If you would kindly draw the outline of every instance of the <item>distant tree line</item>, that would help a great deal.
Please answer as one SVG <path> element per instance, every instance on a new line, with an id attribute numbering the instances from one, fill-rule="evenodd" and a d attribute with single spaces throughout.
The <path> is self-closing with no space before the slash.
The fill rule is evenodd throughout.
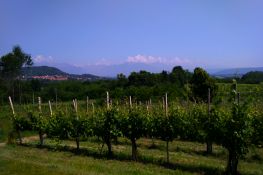
<path id="1" fill-rule="evenodd" d="M 96 99 L 102 103 L 104 91 L 109 91 L 113 98 L 124 100 L 130 96 L 137 101 L 146 101 L 153 97 L 152 100 L 159 99 L 167 92 L 171 98 L 181 100 L 190 100 L 198 102 L 206 102 L 209 88 L 211 91 L 211 99 L 215 96 L 217 89 L 216 81 L 204 70 L 201 68 L 196 68 L 193 73 L 183 69 L 181 66 L 176 66 L 170 71 L 172 72 L 164 71 L 157 73 L 151 73 L 143 70 L 138 72 L 132 72 L 127 78 L 123 73 L 118 74 L 116 79 L 109 80 L 87 81 L 83 82 L 74 80 L 57 82 L 37 80 L 25 81 L 20 80 L 21 70 L 24 67 L 31 66 L 33 63 L 30 55 L 23 52 L 19 46 L 15 46 L 11 52 L 1 57 L 0 59 L 2 66 L 0 74 L 0 102 L 5 102 L 8 96 L 11 96 L 16 103 L 32 103 L 40 95 L 44 101 L 51 100 L 67 101 L 75 98 L 85 100 L 87 95 L 92 99 Z"/>
<path id="2" fill-rule="evenodd" d="M 216 81 L 222 83 L 231 83 L 234 78 L 238 83 L 251 84 L 258 84 L 263 82 L 263 72 L 261 71 L 252 71 L 250 72 L 249 72 L 245 74 L 241 77 L 232 77 L 220 78 L 216 78 Z"/>
<path id="3" fill-rule="evenodd" d="M 0 102 L 5 103 L 8 96 L 11 96 L 16 103 L 32 103 L 36 100 L 38 96 L 42 97 L 43 101 L 53 100 L 64 101 L 69 101 L 75 98 L 85 100 L 87 96 L 91 99 L 96 99 L 98 103 L 104 103 L 104 97 L 105 91 L 109 91 L 113 99 L 117 99 L 123 101 L 127 100 L 129 96 L 132 96 L 134 100 L 144 102 L 152 98 L 151 100 L 160 100 L 165 93 L 168 93 L 171 98 L 181 100 L 189 99 L 195 101 L 201 101 L 206 102 L 208 88 L 210 88 L 213 96 L 217 89 L 215 82 L 203 69 L 199 68 L 195 69 L 194 73 L 191 73 L 180 66 L 175 66 L 171 72 L 163 71 L 160 73 L 152 73 L 145 71 L 133 72 L 127 77 L 122 74 L 118 74 L 116 79 L 109 80 L 87 81 L 84 82 L 75 80 L 63 81 L 44 81 L 35 79 L 28 81 L 22 81 L 18 79 L 14 79 L 11 85 L 7 87 L 4 81 L 1 83 Z"/>

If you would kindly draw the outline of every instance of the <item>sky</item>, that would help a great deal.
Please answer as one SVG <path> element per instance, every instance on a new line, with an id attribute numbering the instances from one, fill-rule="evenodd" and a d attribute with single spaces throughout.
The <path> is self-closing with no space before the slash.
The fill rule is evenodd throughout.
<path id="1" fill-rule="evenodd" d="M 198 66 L 208 69 L 236 68 L 241 67 L 258 67 L 263 66 L 263 0 L 92 0 L 0 0 L 0 56 L 10 52 L 15 45 L 20 45 L 23 50 L 31 55 L 36 65 L 52 65 L 63 67 L 69 71 L 80 71 L 90 73 L 89 68 L 109 67 L 124 66 L 130 64 L 146 65 L 154 70 L 157 64 L 159 69 L 181 65 L 185 68 L 191 69 Z M 133 69 L 129 65 L 126 69 Z"/>

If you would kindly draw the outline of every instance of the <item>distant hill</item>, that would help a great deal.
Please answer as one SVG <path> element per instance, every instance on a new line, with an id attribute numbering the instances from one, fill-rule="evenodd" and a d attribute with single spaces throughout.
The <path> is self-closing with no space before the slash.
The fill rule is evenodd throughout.
<path id="1" fill-rule="evenodd" d="M 45 79 L 56 80 L 60 80 L 73 79 L 86 81 L 87 80 L 91 80 L 106 79 L 106 78 L 90 74 L 80 74 L 82 75 L 75 74 L 71 74 L 64 72 L 59 69 L 54 67 L 44 66 L 33 66 L 31 67 L 26 67 L 22 68 L 22 72 L 21 72 L 24 79 L 35 79 L 33 78 L 40 79 Z"/>
<path id="2" fill-rule="evenodd" d="M 62 76 L 65 75 L 69 75 L 69 74 L 62 71 L 57 68 L 53 67 L 45 66 L 34 66 L 32 67 L 23 67 L 22 70 L 22 75 L 27 76 L 41 76 L 50 75 L 48 76 L 58 75 Z"/>
<path id="3" fill-rule="evenodd" d="M 263 72 L 261 71 L 251 71 L 253 72 L 249 72 L 242 76 L 241 80 L 243 83 L 247 83 L 254 84 L 263 82 Z"/>
<path id="4" fill-rule="evenodd" d="M 258 71 L 263 71 L 263 67 L 252 67 L 248 68 L 234 68 L 222 70 L 218 72 L 214 73 L 213 72 L 213 76 L 222 77 L 222 78 L 227 77 L 241 77 L 245 74 L 249 72 Z"/>

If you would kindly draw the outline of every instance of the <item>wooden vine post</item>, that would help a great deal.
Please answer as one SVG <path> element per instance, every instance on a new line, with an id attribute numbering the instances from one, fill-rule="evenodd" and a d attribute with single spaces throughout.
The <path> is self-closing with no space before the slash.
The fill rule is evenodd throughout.
<path id="1" fill-rule="evenodd" d="M 48 102 L 49 104 L 50 116 L 54 115 L 53 114 L 52 110 L 52 106 L 50 100 Z"/>
<path id="2" fill-rule="evenodd" d="M 94 116 L 95 113 L 95 109 L 93 101 L 91 104 L 92 106 L 92 112 Z"/>
<path id="3" fill-rule="evenodd" d="M 19 141 L 19 144 L 22 144 L 22 137 L 19 125 L 16 120 L 16 117 L 14 108 L 12 100 L 12 99 L 9 95 L 8 99 L 9 97 L 9 101 L 12 112 L 12 119 L 14 123 L 16 132 L 17 132 Z"/>
<path id="4" fill-rule="evenodd" d="M 86 112 L 88 115 L 89 108 L 88 104 L 89 106 L 89 97 L 87 95 L 86 100 Z"/>
<path id="5" fill-rule="evenodd" d="M 136 139 L 134 138 L 130 138 L 132 145 L 132 159 L 136 161 L 137 161 L 137 150 Z M 129 96 L 129 111 L 130 109 L 129 113 L 133 112 L 132 111 L 133 106 L 132 105 L 132 98 L 133 97 Z M 137 108 L 136 105 L 135 108 Z"/>
<path id="6" fill-rule="evenodd" d="M 166 98 L 162 97 L 162 103 L 163 101 L 162 105 L 163 103 L 162 107 L 165 111 L 165 99 Z"/>
<path id="7" fill-rule="evenodd" d="M 165 95 L 165 114 L 167 118 L 168 116 L 168 101 L 167 92 Z"/>
<path id="8" fill-rule="evenodd" d="M 106 95 L 107 95 L 106 100 L 107 108 L 108 110 L 110 106 L 109 101 L 109 92 L 107 90 Z"/>
<path id="9" fill-rule="evenodd" d="M 211 105 L 211 92 L 209 87 L 208 90 L 208 97 L 207 101 L 208 107 L 208 120 L 210 120 Z M 210 139 L 212 138 L 207 138 L 206 143 L 207 147 L 206 150 L 207 154 L 211 154 L 212 152 L 212 141 Z"/>
<path id="10" fill-rule="evenodd" d="M 112 139 L 111 137 L 110 128 L 105 129 L 107 130 L 105 135 L 104 137 L 104 141 L 106 144 L 108 148 L 108 156 L 111 157 L 112 157 L 113 154 L 112 149 L 111 139 Z M 108 118 L 109 117 L 111 117 L 108 113 L 110 109 L 110 102 L 109 93 L 107 90 L 106 95 L 107 111 L 108 111 L 106 115 L 106 122 L 110 122 Z M 105 124 L 108 125 L 110 125 L 110 123 Z"/>
<path id="11" fill-rule="evenodd" d="M 56 109 L 57 111 L 58 104 L 57 103 L 58 101 L 57 88 L 55 88 L 55 95 L 56 105 Z"/>
<path id="12" fill-rule="evenodd" d="M 129 97 L 129 109 L 133 108 L 132 107 L 132 99 L 130 95 Z"/>
<path id="13" fill-rule="evenodd" d="M 73 105 L 75 112 L 77 122 L 78 120 L 79 122 L 78 111 L 78 106 L 77 99 L 73 99 Z M 79 151 L 80 145 L 80 140 L 78 130 L 78 128 L 74 128 L 76 129 L 76 139 L 75 139 L 77 147 L 77 151 Z"/>
<path id="14" fill-rule="evenodd" d="M 34 92 L 33 90 L 32 99 L 33 104 L 34 106 L 35 102 Z"/>
<path id="15" fill-rule="evenodd" d="M 44 142 L 44 135 L 42 129 L 39 128 L 39 132 L 40 146 L 43 146 Z M 41 105 L 42 101 L 41 103 L 41 97 L 38 97 L 38 101 L 39 115 L 39 119 L 40 121 L 43 116 L 42 115 L 42 110 Z"/>
<path id="16" fill-rule="evenodd" d="M 42 113 L 41 104 L 41 97 L 38 97 L 38 103 L 39 113 Z"/>
<path id="17" fill-rule="evenodd" d="M 239 106 L 240 102 L 240 92 L 238 92 L 237 95 L 237 103 Z"/>
<path id="18" fill-rule="evenodd" d="M 168 100 L 167 93 L 165 93 L 164 103 L 165 115 L 165 116 L 167 119 L 168 121 Z M 167 138 L 166 141 L 166 148 L 167 160 L 168 165 L 169 163 L 169 138 Z"/>
<path id="19" fill-rule="evenodd" d="M 9 95 L 9 100 L 12 112 L 14 119 L 15 117 L 15 113 L 14 108 L 11 97 Z"/>

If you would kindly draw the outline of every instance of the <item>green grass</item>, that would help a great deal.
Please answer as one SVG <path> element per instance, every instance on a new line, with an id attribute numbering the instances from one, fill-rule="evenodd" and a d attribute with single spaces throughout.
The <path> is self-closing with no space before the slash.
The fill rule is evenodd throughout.
<path id="1" fill-rule="evenodd" d="M 76 153 L 75 146 L 75 142 L 69 141 L 56 142 L 48 139 L 44 148 L 38 148 L 37 141 L 29 143 L 23 146 L 13 146 L 11 145 L 0 148 L 0 174 L 28 174 L 26 175 L 35 174 L 102 174 L 184 174 L 205 174 L 210 175 L 223 174 L 225 169 L 227 153 L 221 146 L 214 145 L 214 154 L 208 156 L 204 154 L 205 145 L 200 143 L 179 141 L 175 141 L 170 144 L 170 158 L 171 164 L 165 164 L 165 143 L 159 140 L 155 140 L 155 147 L 151 148 L 152 143 L 150 139 L 142 139 L 138 140 L 139 158 L 138 162 L 131 161 L 131 147 L 128 139 L 120 138 L 118 145 L 113 145 L 114 157 L 109 160 L 106 155 L 106 146 L 101 150 L 102 143 L 95 138 L 92 138 L 87 141 L 81 142 L 81 151 Z M 253 152 L 249 153 L 244 159 L 240 161 L 239 168 L 241 174 L 250 175 L 258 175 L 263 174 L 263 149 L 255 148 Z M 254 161 L 255 153 L 259 159 Z"/>
<path id="2" fill-rule="evenodd" d="M 46 174 L 51 175 L 70 174 L 74 175 L 79 174 L 118 174 L 171 174 L 191 174 L 189 173 L 180 171 L 180 170 L 175 171 L 151 164 L 145 164 L 129 161 L 122 161 L 102 159 L 97 159 L 92 157 L 78 156 L 72 153 L 68 152 L 59 152 L 49 151 L 46 149 L 41 149 L 26 147 L 15 147 L 9 146 L 0 150 L 0 173 L 5 175 L 9 174 L 34 175 L 32 174 L 44 175 Z"/>
<path id="3" fill-rule="evenodd" d="M 7 114 L 9 113 L 5 111 L 7 110 L 6 105 L 5 107 L 1 107 L 0 116 L 0 142 L 3 142 L 7 140 L 8 133 L 11 129 L 11 121 Z"/>
<path id="4" fill-rule="evenodd" d="M 214 145 L 213 155 L 205 156 L 205 145 L 200 143 L 193 142 L 177 141 L 170 143 L 170 165 L 165 164 L 166 157 L 165 148 L 165 143 L 159 140 L 155 140 L 155 147 L 151 148 L 152 143 L 150 139 L 142 139 L 138 140 L 139 160 L 138 162 L 131 161 L 131 148 L 129 140 L 120 137 L 118 145 L 113 145 L 113 149 L 115 156 L 111 159 L 107 159 L 106 152 L 106 146 L 100 151 L 102 143 L 95 138 L 91 138 L 81 144 L 81 151 L 76 154 L 75 147 L 75 142 L 71 141 L 63 141 L 59 143 L 47 139 L 45 148 L 37 148 L 37 142 L 32 142 L 22 146 L 16 146 L 12 145 L 4 146 L 0 146 L 0 175 L 23 174 L 29 175 L 38 174 L 48 175 L 57 174 L 117 174 L 181 174 L 203 174 L 210 175 L 223 174 L 225 168 L 227 156 L 227 151 L 220 146 Z M 240 160 L 238 170 L 245 175 L 259 175 L 263 174 L 263 148 L 251 148 L 249 152 L 244 159 Z M 11 129 L 10 112 L 9 106 L 2 106 L 0 113 L 0 142 L 6 141 L 8 133 Z M 238 85 L 238 87 L 244 95 L 252 89 L 252 91 L 262 92 L 262 85 Z M 24 113 L 25 109 L 15 106 L 17 113 Z M 29 136 L 35 134 L 31 132 L 23 132 L 23 136 Z M 48 114 L 48 109 L 45 105 L 44 111 Z M 230 85 L 227 85 L 224 90 L 228 89 Z M 262 111 L 262 102 L 259 107 Z"/>

